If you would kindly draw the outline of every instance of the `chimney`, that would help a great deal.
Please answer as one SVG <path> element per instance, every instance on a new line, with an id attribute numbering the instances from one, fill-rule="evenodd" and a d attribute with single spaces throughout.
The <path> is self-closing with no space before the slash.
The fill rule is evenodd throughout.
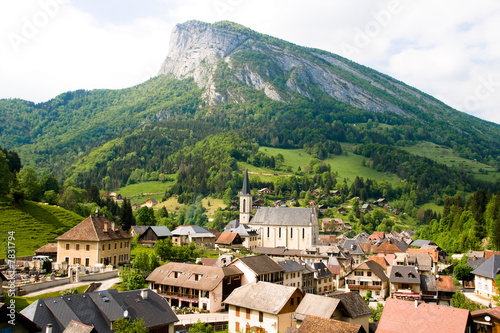
<path id="1" fill-rule="evenodd" d="M 115 231 L 115 222 L 111 222 L 111 230 L 114 231 Z"/>
<path id="2" fill-rule="evenodd" d="M 108 222 L 104 222 L 103 228 L 103 232 L 108 232 Z"/>
<path id="3" fill-rule="evenodd" d="M 142 299 L 148 299 L 148 289 L 141 289 L 141 295 Z"/>
<path id="4" fill-rule="evenodd" d="M 52 333 L 52 324 L 48 323 L 50 324 L 47 324 L 46 328 L 45 333 Z"/>
<path id="5" fill-rule="evenodd" d="M 418 300 L 415 300 L 414 303 L 414 307 L 417 308 L 418 306 Z"/>

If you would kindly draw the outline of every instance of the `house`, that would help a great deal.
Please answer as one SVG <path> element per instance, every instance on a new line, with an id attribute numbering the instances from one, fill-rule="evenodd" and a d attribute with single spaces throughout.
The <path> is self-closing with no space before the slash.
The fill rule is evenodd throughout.
<path id="1" fill-rule="evenodd" d="M 78 327 L 83 328 L 94 327 L 96 331 L 100 333 L 113 332 L 113 324 L 117 319 L 128 318 L 132 321 L 142 317 L 146 328 L 152 333 L 161 332 L 174 332 L 174 323 L 179 320 L 165 299 L 149 289 L 119 292 L 115 289 L 105 291 L 41 299 L 37 300 L 20 312 L 40 327 L 45 328 L 48 324 L 52 324 L 52 333 L 61 333 L 69 327 Z M 83 325 L 71 324 L 72 320 Z M 82 332 L 90 332 L 85 330 Z"/>
<path id="2" fill-rule="evenodd" d="M 320 213 L 324 213 L 327 212 L 328 208 L 328 206 L 326 205 L 320 205 L 319 204 L 318 209 Z"/>
<path id="3" fill-rule="evenodd" d="M 13 309 L 13 312 L 11 312 L 11 303 L 0 303 L 0 328 L 1 332 L 23 332 L 30 333 L 41 332 L 43 327 L 45 330 L 45 326 L 39 326 L 34 322 L 21 313 L 18 312 Z"/>
<path id="4" fill-rule="evenodd" d="M 317 292 L 317 288 L 315 276 L 315 270 L 309 265 L 303 262 L 301 262 L 301 263 L 304 268 L 302 272 L 302 291 L 305 293 L 315 293 Z"/>
<path id="5" fill-rule="evenodd" d="M 407 301 L 389 298 L 386 301 L 382 315 L 377 328 L 377 333 L 409 332 L 416 333 L 441 332 L 476 332 L 473 320 L 468 310 L 445 306 Z"/>
<path id="6" fill-rule="evenodd" d="M 232 251 L 241 249 L 243 246 L 243 240 L 239 234 L 238 233 L 224 232 L 217 238 L 217 240 L 215 243 L 215 247 L 220 250 L 223 251 Z"/>
<path id="7" fill-rule="evenodd" d="M 259 255 L 257 256 L 249 256 L 236 259 L 227 266 L 229 267 L 233 266 L 238 268 L 243 273 L 242 280 L 242 284 L 244 285 L 249 283 L 262 281 L 279 284 L 283 284 L 283 274 L 285 270 L 273 260 L 266 255 Z"/>
<path id="8" fill-rule="evenodd" d="M 387 204 L 388 203 L 386 199 L 385 198 L 381 198 L 376 201 L 379 206 L 383 206 Z"/>
<path id="9" fill-rule="evenodd" d="M 475 293 L 483 296 L 489 298 L 497 294 L 497 286 L 495 282 L 496 277 L 500 271 L 500 255 L 493 255 L 482 264 L 470 273 L 474 275 Z"/>
<path id="10" fill-rule="evenodd" d="M 274 192 L 271 189 L 267 188 L 263 188 L 258 191 L 261 194 L 271 194 Z"/>
<path id="11" fill-rule="evenodd" d="M 157 201 L 153 198 L 148 198 L 145 203 L 144 205 L 149 208 L 150 208 L 157 204 Z"/>
<path id="12" fill-rule="evenodd" d="M 34 251 L 35 255 L 38 256 L 42 255 L 43 256 L 47 256 L 54 261 L 58 260 L 57 259 L 57 243 L 49 243 L 45 245 Z"/>
<path id="13" fill-rule="evenodd" d="M 375 231 L 368 237 L 368 239 L 370 242 L 374 242 L 374 243 L 383 241 L 386 237 L 385 234 L 387 233 L 383 232 Z"/>
<path id="14" fill-rule="evenodd" d="M 206 248 L 213 249 L 215 245 L 216 236 L 212 233 L 208 231 L 204 228 L 196 225 L 181 225 L 172 231 L 172 241 L 174 245 L 178 246 L 187 245 L 193 242 L 197 245 L 205 246 Z"/>
<path id="15" fill-rule="evenodd" d="M 133 237 L 135 237 L 137 235 L 141 236 L 149 227 L 150 226 L 136 225 L 132 225 L 129 231 L 130 235 Z"/>
<path id="16" fill-rule="evenodd" d="M 262 199 L 258 199 L 254 201 L 252 205 L 252 209 L 257 209 L 257 208 L 265 205 L 265 201 Z"/>
<path id="17" fill-rule="evenodd" d="M 334 232 L 340 232 L 343 230 L 343 226 L 344 222 L 341 218 L 323 218 L 322 221 L 322 230 L 325 232 L 333 231 Z"/>
<path id="18" fill-rule="evenodd" d="M 292 317 L 295 322 L 295 326 L 306 328 L 302 326 L 305 324 L 306 318 L 310 316 L 323 319 L 329 319 L 352 324 L 359 325 L 368 329 L 369 321 L 369 315 L 368 311 L 371 311 L 366 304 L 367 303 L 362 304 L 363 300 L 358 296 L 361 301 L 359 310 L 354 304 L 356 303 L 357 297 L 350 293 L 342 298 L 336 298 L 311 294 L 306 294 L 294 313 Z"/>
<path id="19" fill-rule="evenodd" d="M 357 292 L 347 292 L 345 293 L 337 294 L 333 294 L 328 296 L 340 300 L 342 306 L 341 309 L 343 313 L 343 318 L 341 319 L 334 314 L 334 319 L 341 320 L 345 319 L 347 321 L 354 324 L 361 324 L 367 333 L 369 331 L 368 326 L 369 321 L 369 317 L 372 313 L 371 309 Z"/>
<path id="20" fill-rule="evenodd" d="M 318 220 L 315 208 L 287 208 L 261 207 L 256 211 L 255 215 L 248 224 L 252 228 L 257 230 L 260 235 L 260 247 L 276 247 L 283 246 L 289 249 L 296 249 L 303 250 L 315 244 L 319 237 L 319 231 Z"/>
<path id="21" fill-rule="evenodd" d="M 165 226 L 149 226 L 139 237 L 138 243 L 146 245 L 150 245 L 152 246 L 159 240 L 163 240 L 173 236 L 169 229 Z"/>
<path id="22" fill-rule="evenodd" d="M 335 284 L 336 280 L 334 275 L 323 262 L 316 262 L 312 264 L 315 271 L 315 276 L 317 291 L 318 294 L 327 294 L 333 292 L 335 289 Z"/>
<path id="23" fill-rule="evenodd" d="M 303 265 L 298 262 L 294 260 L 285 260 L 276 262 L 284 269 L 283 276 L 283 285 L 288 286 L 301 288 L 301 290 L 304 290 L 303 285 L 302 286 L 303 280 L 302 273 L 305 269 Z"/>
<path id="24" fill-rule="evenodd" d="M 365 212 L 369 212 L 373 211 L 373 209 L 370 204 L 363 204 L 360 209 L 360 211 Z"/>
<path id="25" fill-rule="evenodd" d="M 471 312 L 471 316 L 474 323 L 476 327 L 477 332 L 485 332 L 489 333 L 498 332 L 500 329 L 500 307 L 494 307 L 496 308 L 484 309 L 477 310 Z"/>
<path id="26" fill-rule="evenodd" d="M 241 238 L 243 239 L 242 246 L 248 250 L 253 251 L 258 245 L 258 235 L 257 230 L 251 228 L 246 224 L 240 223 L 239 220 L 233 220 L 226 225 L 224 231 L 232 233 L 238 233 Z"/>
<path id="27" fill-rule="evenodd" d="M 433 241 L 427 240 L 418 239 L 414 241 L 410 244 L 410 247 L 416 247 L 420 248 L 425 245 L 436 245 Z"/>
<path id="28" fill-rule="evenodd" d="M 341 321 L 331 319 L 327 319 L 311 316 L 306 316 L 303 321 L 300 327 L 296 328 L 288 328 L 286 333 L 311 333 L 309 332 L 322 333 L 339 332 L 348 333 L 357 333 L 366 332 L 362 326 Z"/>
<path id="29" fill-rule="evenodd" d="M 67 262 L 70 265 L 78 265 L 87 267 L 91 267 L 97 264 L 111 264 L 115 266 L 121 263 L 129 263 L 130 259 L 130 241 L 132 237 L 125 232 L 104 216 L 99 216 L 96 210 L 96 215 L 88 217 L 71 229 L 62 235 L 56 238 L 57 244 L 57 263 Z"/>
<path id="30" fill-rule="evenodd" d="M 347 209 L 344 207 L 340 207 L 339 209 L 338 207 L 338 213 L 342 213 L 340 214 L 345 213 L 347 212 Z"/>
<path id="31" fill-rule="evenodd" d="M 373 253 L 392 254 L 399 252 L 405 252 L 409 248 L 408 247 L 405 242 L 392 239 L 386 239 L 378 246 L 373 250 Z"/>
<path id="32" fill-rule="evenodd" d="M 331 192 L 333 196 L 340 196 L 341 194 L 339 190 L 332 190 Z"/>
<path id="33" fill-rule="evenodd" d="M 357 266 L 345 277 L 347 290 L 356 291 L 362 296 L 366 296 L 367 292 L 370 291 L 373 297 L 379 299 L 384 299 L 389 293 L 389 280 L 385 270 L 376 262 L 372 260 L 367 260 Z"/>
<path id="34" fill-rule="evenodd" d="M 290 287 L 264 282 L 252 282 L 234 290 L 225 301 L 229 308 L 229 316 L 228 331 L 233 332 L 248 331 L 273 333 L 284 332 L 292 325 L 291 315 L 297 308 L 304 296 L 303 292 L 297 287 Z"/>
<path id="35" fill-rule="evenodd" d="M 122 195 L 121 194 L 119 194 L 117 195 L 112 199 L 116 202 L 122 202 L 124 199 Z"/>
<path id="36" fill-rule="evenodd" d="M 392 267 L 390 276 L 389 280 L 390 284 L 390 296 L 396 298 L 406 299 L 411 300 L 420 298 L 420 275 L 417 270 L 414 266 L 404 266 L 394 265 Z"/>
<path id="37" fill-rule="evenodd" d="M 440 259 L 439 251 L 437 249 L 429 248 L 430 249 L 422 248 L 418 249 L 412 248 L 408 248 L 405 253 L 412 254 L 426 254 L 430 256 L 431 260 L 431 272 L 436 275 L 438 272 L 438 266 Z"/>
<path id="38" fill-rule="evenodd" d="M 452 306 L 452 298 L 456 291 L 453 281 L 453 277 L 449 276 L 420 275 L 420 299 L 428 303 L 434 303 L 439 305 Z"/>
<path id="39" fill-rule="evenodd" d="M 398 252 L 400 253 L 395 253 L 394 265 L 405 266 L 413 266 L 417 268 L 419 273 L 424 274 L 431 274 L 433 267 L 436 267 L 437 271 L 437 265 L 435 266 L 433 265 L 432 258 L 426 253 L 404 253 Z"/>
<path id="40" fill-rule="evenodd" d="M 132 211 L 134 211 L 141 207 L 139 204 L 135 203 L 132 205 Z"/>
<path id="41" fill-rule="evenodd" d="M 365 256 L 365 254 L 357 239 L 346 239 L 339 243 L 339 244 L 344 252 L 349 254 L 353 259 L 354 263 L 356 265 L 360 263 L 364 260 Z"/>
<path id="42" fill-rule="evenodd" d="M 278 200 L 274 202 L 273 201 L 273 206 L 276 207 L 286 207 L 286 202 L 282 200 Z"/>
<path id="43" fill-rule="evenodd" d="M 184 307 L 193 307 L 213 312 L 220 311 L 224 309 L 223 301 L 234 289 L 242 285 L 241 279 L 243 274 L 237 267 L 219 267 L 170 262 L 157 268 L 145 279 L 149 284 L 149 288 L 153 290 L 166 299 L 171 306 Z"/>

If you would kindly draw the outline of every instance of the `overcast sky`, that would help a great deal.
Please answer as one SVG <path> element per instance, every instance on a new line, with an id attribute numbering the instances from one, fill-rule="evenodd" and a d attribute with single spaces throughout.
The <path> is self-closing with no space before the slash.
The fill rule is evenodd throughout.
<path id="1" fill-rule="evenodd" d="M 481 118 L 500 124 L 500 44 L 498 36 L 500 29 L 500 0 L 469 1 L 353 0 L 264 0 L 6 0 L 1 0 L 0 8 L 0 98 L 20 98 L 36 102 L 46 101 L 65 91 L 80 89 L 123 88 L 140 83 L 155 75 L 167 54 L 170 34 L 175 24 L 194 19 L 212 23 L 221 20 L 230 20 L 244 25 L 259 32 L 274 36 L 300 45 L 318 48 L 333 52 L 380 71 L 432 95 L 453 107 Z"/>

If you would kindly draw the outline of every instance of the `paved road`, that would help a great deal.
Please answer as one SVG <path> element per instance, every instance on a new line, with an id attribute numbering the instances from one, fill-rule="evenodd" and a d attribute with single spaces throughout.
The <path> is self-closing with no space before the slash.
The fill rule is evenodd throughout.
<path id="1" fill-rule="evenodd" d="M 219 312 L 217 313 L 199 313 L 193 314 L 177 315 L 180 321 L 175 325 L 189 325 L 195 323 L 199 320 L 206 323 L 223 322 L 228 322 L 228 312 Z"/>
<path id="2" fill-rule="evenodd" d="M 87 281 L 83 282 L 80 282 L 68 284 L 63 285 L 45 289 L 23 295 L 23 297 L 29 297 L 38 296 L 42 294 L 61 291 L 64 290 L 77 287 L 84 285 L 88 285 L 93 281 Z M 115 284 L 119 282 L 119 278 L 117 276 L 116 278 L 112 278 L 107 280 L 97 281 L 95 282 L 100 282 L 103 284 L 95 291 L 100 291 L 109 289 L 110 288 Z"/>
<path id="3" fill-rule="evenodd" d="M 478 295 L 473 292 L 464 292 L 465 297 L 475 302 L 485 306 L 490 306 L 491 302 L 491 300 L 489 299 Z"/>

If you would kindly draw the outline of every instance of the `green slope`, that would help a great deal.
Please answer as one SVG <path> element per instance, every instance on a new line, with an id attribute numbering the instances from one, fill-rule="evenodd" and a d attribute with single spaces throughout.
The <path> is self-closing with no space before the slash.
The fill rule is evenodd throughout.
<path id="1" fill-rule="evenodd" d="M 75 213 L 67 210 L 63 208 L 45 205 L 29 201 L 25 201 L 23 205 L 16 207 L 4 202 L 0 202 L 0 232 L 3 248 L 0 254 L 0 258 L 6 258 L 6 241 L 9 235 L 9 232 L 14 231 L 16 256 L 21 256 L 32 255 L 36 249 L 50 242 L 54 242 L 54 238 L 59 236 L 83 220 L 83 218 Z"/>

